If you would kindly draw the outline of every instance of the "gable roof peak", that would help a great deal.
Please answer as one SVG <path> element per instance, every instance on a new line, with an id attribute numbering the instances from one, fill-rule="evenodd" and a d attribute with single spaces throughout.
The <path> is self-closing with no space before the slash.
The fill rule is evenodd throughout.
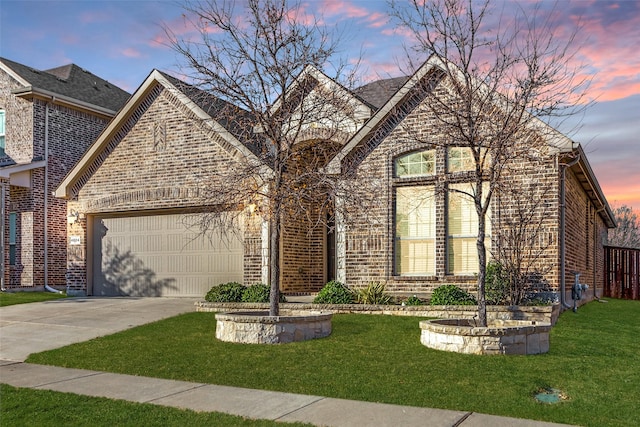
<path id="1" fill-rule="evenodd" d="M 358 87 L 353 91 L 354 95 L 358 97 L 376 109 L 381 108 L 406 82 L 409 78 L 409 76 L 400 76 L 375 80 Z"/>
<path id="2" fill-rule="evenodd" d="M 64 80 L 68 80 L 74 67 L 78 67 L 74 64 L 69 64 L 61 66 L 54 68 L 49 69 L 43 71 L 47 73 L 55 76 L 59 79 Z"/>
<path id="3" fill-rule="evenodd" d="M 69 64 L 47 70 L 40 70 L 0 57 L 0 68 L 12 76 L 24 88 L 14 90 L 14 94 L 26 97 L 36 95 L 50 97 L 54 95 L 61 98 L 65 98 L 67 103 L 85 108 L 98 107 L 95 109 L 112 116 L 123 106 L 130 94 L 115 85 L 88 71 L 75 64 Z"/>

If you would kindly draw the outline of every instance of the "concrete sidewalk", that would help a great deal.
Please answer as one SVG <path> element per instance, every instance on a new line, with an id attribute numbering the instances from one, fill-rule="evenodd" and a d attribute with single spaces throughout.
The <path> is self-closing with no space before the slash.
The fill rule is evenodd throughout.
<path id="1" fill-rule="evenodd" d="M 23 363 L 28 354 L 64 346 L 194 310 L 194 300 L 177 298 L 80 298 L 11 306 L 0 309 L 0 382 L 19 387 L 50 390 L 203 411 L 216 411 L 252 418 L 292 422 L 296 421 L 325 426 L 435 426 L 461 427 L 491 426 L 538 427 L 559 425 L 549 423 L 456 411 L 364 402 L 305 395 L 169 380 Z"/>
<path id="2" fill-rule="evenodd" d="M 481 426 L 506 427 L 540 427 L 558 425 L 548 423 L 458 411 L 391 405 L 260 390 L 142 377 L 85 370 L 71 369 L 9 361 L 0 361 L 0 381 L 13 386 L 48 390 L 115 399 L 209 412 L 216 411 L 252 418 L 288 422 L 302 422 L 316 425 L 342 427 L 383 426 L 477 427 Z"/>

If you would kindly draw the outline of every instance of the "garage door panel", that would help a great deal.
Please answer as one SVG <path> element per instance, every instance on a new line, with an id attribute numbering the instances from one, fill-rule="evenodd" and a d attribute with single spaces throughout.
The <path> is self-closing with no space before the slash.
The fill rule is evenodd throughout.
<path id="1" fill-rule="evenodd" d="M 158 215 L 152 216 L 106 218 L 96 218 L 94 222 L 94 256 L 93 295 L 163 296 L 204 296 L 211 286 L 228 281 L 242 282 L 243 266 L 242 241 L 236 236 L 221 239 L 215 232 L 210 238 L 196 235 L 185 227 L 183 219 L 180 215 Z M 182 227 L 182 233 L 178 233 L 178 227 Z"/>

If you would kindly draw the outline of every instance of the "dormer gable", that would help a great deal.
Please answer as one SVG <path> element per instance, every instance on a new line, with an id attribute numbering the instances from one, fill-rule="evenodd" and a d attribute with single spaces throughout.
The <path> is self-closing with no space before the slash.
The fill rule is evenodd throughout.
<path id="1" fill-rule="evenodd" d="M 296 144 L 319 140 L 329 140 L 341 146 L 356 133 L 359 128 L 373 115 L 373 109 L 343 86 L 312 65 L 307 65 L 283 95 L 279 97 L 271 108 L 269 115 L 275 117 L 280 116 L 280 120 L 285 128 L 282 133 L 294 138 Z"/>

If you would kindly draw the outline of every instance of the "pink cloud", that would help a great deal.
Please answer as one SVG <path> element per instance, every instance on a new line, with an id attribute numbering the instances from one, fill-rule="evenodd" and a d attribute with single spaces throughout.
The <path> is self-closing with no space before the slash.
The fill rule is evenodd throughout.
<path id="1" fill-rule="evenodd" d="M 598 178 L 599 183 L 607 199 L 610 203 L 621 204 L 626 204 L 633 207 L 640 212 L 640 171 L 635 167 L 635 163 L 629 162 L 629 158 L 621 158 L 604 162 L 594 166 L 594 170 Z M 636 156 L 640 161 L 640 155 Z"/>
<path id="2" fill-rule="evenodd" d="M 167 28 L 172 36 L 179 40 L 183 40 L 187 42 L 198 42 L 202 40 L 202 33 L 211 34 L 220 32 L 219 29 L 205 23 L 197 18 L 193 19 L 184 12 L 177 17 L 161 23 L 161 27 Z M 147 45 L 153 48 L 165 48 L 171 45 L 171 38 L 165 33 L 164 29 L 161 28 L 148 40 Z"/>
<path id="3" fill-rule="evenodd" d="M 65 44 L 74 45 L 78 44 L 81 40 L 75 34 L 71 34 L 67 33 L 68 34 L 63 34 L 61 37 L 61 41 Z"/>
<path id="4" fill-rule="evenodd" d="M 620 4 L 614 4 L 604 9 L 599 9 L 596 4 L 590 11 L 593 15 L 584 20 L 584 30 L 588 35 L 588 41 L 580 49 L 577 60 L 581 60 L 595 73 L 591 89 L 596 97 L 600 100 L 614 100 L 623 98 L 631 94 L 640 93 L 640 58 L 637 44 L 632 40 L 640 40 L 640 13 L 629 13 L 629 11 L 620 11 Z M 630 2 L 624 5 L 633 9 L 635 2 Z M 572 17 L 573 21 L 577 23 L 577 17 Z"/>
<path id="5" fill-rule="evenodd" d="M 313 13 L 309 11 L 309 4 L 303 2 L 298 9 L 294 9 L 290 10 L 288 14 L 288 18 L 299 23 L 303 25 L 309 26 L 314 24 L 317 20 Z"/>
<path id="6" fill-rule="evenodd" d="M 138 58 L 142 56 L 141 52 L 133 48 L 126 48 L 121 52 L 125 57 L 134 58 Z"/>
<path id="7" fill-rule="evenodd" d="M 636 212 L 640 212 L 640 185 L 609 186 L 603 183 L 602 188 L 606 198 L 611 203 L 619 205 L 627 205 L 633 208 Z"/>
<path id="8" fill-rule="evenodd" d="M 367 20 L 370 24 L 369 26 L 373 28 L 379 28 L 387 24 L 388 22 L 388 18 L 386 14 L 375 12 L 376 13 L 371 13 Z"/>
<path id="9" fill-rule="evenodd" d="M 361 74 L 360 78 L 363 84 L 369 83 L 377 80 L 386 79 L 392 77 L 397 77 L 403 74 L 400 70 L 398 65 L 396 62 L 387 60 L 383 61 L 376 60 L 366 56 L 358 60 L 352 58 L 351 63 L 359 63 Z"/>
<path id="10" fill-rule="evenodd" d="M 374 28 L 379 28 L 387 24 L 388 20 L 388 16 L 386 13 L 378 11 L 372 8 L 363 7 L 344 0 L 322 0 L 317 9 L 321 14 L 330 17 L 338 16 L 341 20 L 348 19 L 353 19 L 365 21 L 367 27 Z"/>
<path id="11" fill-rule="evenodd" d="M 98 22 L 103 22 L 107 21 L 111 19 L 111 15 L 104 11 L 97 11 L 94 10 L 90 11 L 86 11 L 81 13 L 79 17 L 80 22 L 84 24 L 92 24 Z"/>
<path id="12" fill-rule="evenodd" d="M 571 37 L 578 25 L 584 26 L 570 47 L 577 52 L 570 62 L 570 67 L 584 66 L 577 79 L 586 78 L 592 80 L 587 94 L 588 98 L 600 101 L 608 101 L 621 99 L 630 95 L 640 93 L 640 57 L 636 40 L 640 40 L 640 8 L 638 2 L 608 3 L 600 1 L 567 3 L 567 8 L 549 5 L 541 2 L 540 18 L 545 13 L 550 13 L 550 24 L 554 29 L 553 37 L 560 45 Z M 386 36 L 398 36 L 403 38 L 406 44 L 410 46 L 415 44 L 415 37 L 411 32 L 401 28 L 385 28 L 381 33 Z M 486 21 L 490 27 L 492 22 Z"/>
<path id="13" fill-rule="evenodd" d="M 348 18 L 360 18 L 368 16 L 371 13 L 365 8 L 356 6 L 349 2 L 341 0 L 323 0 L 318 8 L 322 13 L 329 16 L 338 15 Z"/>

